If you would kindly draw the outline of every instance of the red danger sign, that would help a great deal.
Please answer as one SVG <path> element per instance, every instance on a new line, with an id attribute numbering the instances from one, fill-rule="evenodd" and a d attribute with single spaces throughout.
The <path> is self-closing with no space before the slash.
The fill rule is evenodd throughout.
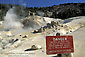
<path id="1" fill-rule="evenodd" d="M 70 53 L 74 52 L 73 40 L 73 36 L 46 36 L 46 53 L 49 54 L 57 54 L 66 53 Z"/>

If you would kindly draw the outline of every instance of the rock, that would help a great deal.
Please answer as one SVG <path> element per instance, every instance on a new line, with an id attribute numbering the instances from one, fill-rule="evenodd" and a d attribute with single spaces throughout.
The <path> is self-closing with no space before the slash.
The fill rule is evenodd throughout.
<path id="1" fill-rule="evenodd" d="M 44 52 L 43 50 L 42 52 Z"/>
<path id="2" fill-rule="evenodd" d="M 21 34 L 18 36 L 23 36 Z"/>
<path id="3" fill-rule="evenodd" d="M 42 32 L 42 28 L 41 28 L 37 30 L 39 31 L 37 32 Z"/>
<path id="4" fill-rule="evenodd" d="M 12 40 L 9 40 L 9 43 L 14 43 L 14 39 L 10 39 Z"/>
<path id="5" fill-rule="evenodd" d="M 47 26 L 44 26 L 44 29 L 47 29 Z"/>
<path id="6" fill-rule="evenodd" d="M 19 40 L 20 39 L 13 39 L 9 40 L 9 43 L 13 43 Z"/>
<path id="7" fill-rule="evenodd" d="M 8 44 L 9 42 L 6 40 L 2 40 L 2 43 L 4 46 Z"/>
<path id="8" fill-rule="evenodd" d="M 69 31 L 72 32 L 72 30 Z"/>
<path id="9" fill-rule="evenodd" d="M 55 25 L 57 23 L 55 21 L 51 21 L 51 25 Z"/>
<path id="10" fill-rule="evenodd" d="M 55 32 L 55 30 L 51 30 L 54 32 Z"/>
<path id="11" fill-rule="evenodd" d="M 56 28 L 56 26 L 54 25 L 51 27 Z"/>
<path id="12" fill-rule="evenodd" d="M 38 33 L 38 30 L 34 30 L 33 33 Z"/>
<path id="13" fill-rule="evenodd" d="M 33 28 L 36 26 L 43 26 L 45 23 L 44 19 L 40 16 L 29 16 L 29 17 L 25 19 L 25 17 L 22 21 L 21 19 L 21 22 L 24 26 L 24 28 L 28 27 L 32 27 Z M 34 27 L 34 25 L 35 25 L 35 26 Z"/>
<path id="14" fill-rule="evenodd" d="M 39 45 L 35 44 L 36 45 L 32 45 L 31 48 L 32 49 L 41 49 L 43 48 Z"/>
<path id="15" fill-rule="evenodd" d="M 20 39 L 16 39 L 14 42 L 18 41 Z"/>
<path id="16" fill-rule="evenodd" d="M 25 35 L 21 38 L 27 38 L 28 36 L 29 35 Z"/>
<path id="17" fill-rule="evenodd" d="M 60 26 L 63 27 L 63 25 Z"/>
<path id="18" fill-rule="evenodd" d="M 67 28 L 69 26 L 65 25 L 64 28 Z"/>
<path id="19" fill-rule="evenodd" d="M 21 40 L 17 40 L 19 41 L 14 42 L 14 44 L 10 46 L 10 48 L 14 48 L 18 47 L 21 43 Z"/>

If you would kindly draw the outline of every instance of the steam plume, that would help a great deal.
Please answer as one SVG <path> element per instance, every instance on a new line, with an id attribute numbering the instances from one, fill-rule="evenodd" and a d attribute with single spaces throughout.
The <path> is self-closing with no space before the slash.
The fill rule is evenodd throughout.
<path id="1" fill-rule="evenodd" d="M 10 29 L 15 28 L 22 28 L 23 25 L 19 22 L 19 18 L 17 16 L 14 12 L 14 9 L 15 7 L 12 8 L 8 10 L 10 11 L 7 12 L 5 17 L 4 18 L 4 24 L 5 28 L 12 28 Z"/>

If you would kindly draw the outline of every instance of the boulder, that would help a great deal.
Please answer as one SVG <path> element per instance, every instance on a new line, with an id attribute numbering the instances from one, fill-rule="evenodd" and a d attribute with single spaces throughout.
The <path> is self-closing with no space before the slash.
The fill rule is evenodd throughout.
<path id="1" fill-rule="evenodd" d="M 12 40 L 9 40 L 9 43 L 14 43 L 14 39 L 10 39 Z"/>
<path id="2" fill-rule="evenodd" d="M 31 48 L 32 49 L 36 49 L 34 50 L 38 49 L 42 49 L 43 48 L 39 45 L 35 44 L 36 45 L 32 45 Z"/>
<path id="3" fill-rule="evenodd" d="M 27 38 L 28 36 L 29 35 L 25 35 L 21 38 Z"/>
<path id="4" fill-rule="evenodd" d="M 10 46 L 10 48 L 14 48 L 18 47 L 21 43 L 21 40 L 17 40 L 19 41 L 14 42 L 14 44 Z"/>
<path id="5" fill-rule="evenodd" d="M 33 33 L 38 33 L 38 30 L 34 30 Z"/>
<path id="6" fill-rule="evenodd" d="M 16 39 L 16 40 L 13 41 L 15 42 L 19 40 L 20 39 Z"/>
<path id="7" fill-rule="evenodd" d="M 55 21 L 51 21 L 51 25 L 55 25 L 57 23 Z"/>

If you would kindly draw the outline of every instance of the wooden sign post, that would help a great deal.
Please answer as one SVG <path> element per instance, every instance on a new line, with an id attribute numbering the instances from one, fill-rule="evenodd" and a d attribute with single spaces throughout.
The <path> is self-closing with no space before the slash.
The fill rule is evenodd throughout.
<path id="1" fill-rule="evenodd" d="M 61 54 L 67 54 L 75 52 L 74 51 L 73 40 L 73 36 L 59 36 L 59 33 L 57 37 L 57 35 L 55 36 L 46 36 L 46 52 L 48 55 L 53 54 L 58 54 L 58 56 L 62 57 L 62 56 L 66 57 L 65 56 Z"/>

